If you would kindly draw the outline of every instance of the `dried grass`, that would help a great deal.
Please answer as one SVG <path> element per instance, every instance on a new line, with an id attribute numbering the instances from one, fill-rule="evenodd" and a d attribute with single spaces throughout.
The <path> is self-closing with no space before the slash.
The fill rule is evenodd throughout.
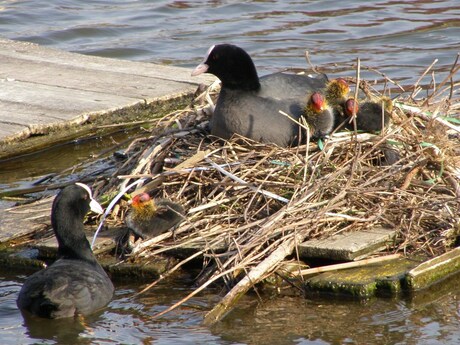
<path id="1" fill-rule="evenodd" d="M 459 68 L 456 60 L 449 76 L 437 86 L 432 82 L 425 97 L 420 97 L 422 77 L 406 97 L 400 95 L 395 102 L 391 126 L 379 135 L 344 132 L 332 135 L 320 151 L 314 142 L 300 147 L 285 148 L 257 143 L 238 137 L 223 143 L 207 135 L 204 130 L 218 89 L 213 85 L 197 96 L 192 106 L 157 120 L 155 134 L 134 141 L 126 151 L 129 158 L 119 166 L 112 179 L 97 182 L 99 193 L 113 193 L 136 178 L 148 178 L 147 188 L 156 196 L 180 202 L 188 212 L 185 220 L 173 234 L 167 233 L 136 246 L 129 260 L 141 260 L 179 247 L 194 248 L 199 252 L 180 263 L 173 271 L 194 257 L 203 255 L 207 269 L 202 272 L 202 288 L 219 279 L 230 288 L 248 272 L 289 241 L 298 242 L 313 238 L 323 238 L 340 233 L 361 230 L 380 226 L 394 228 L 400 233 L 398 240 L 390 251 L 394 253 L 436 255 L 443 253 L 454 245 L 459 235 L 460 165 L 459 126 L 446 120 L 446 116 L 459 120 L 459 87 L 452 79 Z M 380 96 L 373 86 L 361 80 L 361 89 L 372 97 Z M 399 161 L 385 166 L 385 153 L 398 152 Z M 392 81 L 379 72 L 382 77 L 383 89 L 390 90 Z M 122 218 L 127 206 L 123 204 L 115 216 Z M 270 274 L 277 268 L 276 264 L 262 274 Z M 401 86 L 395 83 L 393 89 L 401 90 Z M 357 81 L 353 78 L 348 78 L 351 84 Z M 424 74 L 428 74 L 433 65 Z"/>

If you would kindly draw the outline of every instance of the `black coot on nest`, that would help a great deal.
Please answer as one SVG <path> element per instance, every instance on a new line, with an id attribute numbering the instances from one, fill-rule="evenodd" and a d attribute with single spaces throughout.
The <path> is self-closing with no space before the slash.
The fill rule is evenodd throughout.
<path id="1" fill-rule="evenodd" d="M 254 64 L 248 53 L 241 48 L 230 44 L 219 44 L 211 47 L 202 63 L 196 67 L 192 74 L 211 73 L 221 80 L 221 89 L 211 122 L 211 134 L 227 140 L 235 133 L 263 143 L 273 143 L 284 147 L 299 144 L 299 126 L 293 121 L 279 113 L 280 109 L 297 120 L 301 117 L 309 95 L 326 87 L 327 79 L 324 75 L 316 78 L 303 75 L 298 75 L 283 73 L 270 74 L 259 78 Z"/>

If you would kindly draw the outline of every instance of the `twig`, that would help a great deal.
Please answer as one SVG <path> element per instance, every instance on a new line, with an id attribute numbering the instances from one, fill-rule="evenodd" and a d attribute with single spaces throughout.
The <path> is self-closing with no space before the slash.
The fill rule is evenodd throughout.
<path id="1" fill-rule="evenodd" d="M 418 85 L 423 77 L 428 73 L 431 69 L 438 61 L 438 59 L 435 59 L 425 70 L 422 74 L 417 80 L 414 85 L 413 90 L 413 91 L 410 96 L 410 98 L 414 99 L 416 90 L 418 89 Z"/>
<path id="2" fill-rule="evenodd" d="M 366 259 L 353 262 L 335 264 L 313 268 L 298 271 L 290 273 L 294 276 L 303 276 L 331 271 L 340 270 L 359 267 L 365 266 L 371 264 L 383 262 L 397 259 L 403 256 L 400 254 L 394 254 L 390 255 L 374 258 Z"/>

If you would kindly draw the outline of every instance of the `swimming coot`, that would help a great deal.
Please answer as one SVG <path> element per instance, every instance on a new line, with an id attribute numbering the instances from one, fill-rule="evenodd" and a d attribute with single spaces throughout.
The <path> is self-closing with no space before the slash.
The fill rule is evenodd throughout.
<path id="1" fill-rule="evenodd" d="M 306 104 L 306 95 L 326 87 L 327 77 L 321 76 L 315 78 L 304 75 L 300 75 L 281 73 L 272 74 L 259 78 L 254 64 L 248 53 L 241 48 L 230 44 L 219 44 L 211 47 L 202 63 L 198 65 L 192 73 L 193 77 L 202 73 L 211 73 L 221 80 L 221 89 L 211 122 L 211 134 L 224 139 L 229 139 L 235 133 L 263 143 L 273 143 L 284 147 L 299 144 L 299 127 L 295 122 L 279 113 L 280 109 L 298 121 Z"/>
<path id="2" fill-rule="evenodd" d="M 91 189 L 85 184 L 77 183 L 64 188 L 56 197 L 52 206 L 51 221 L 54 232 L 58 242 L 58 260 L 46 268 L 28 277 L 21 288 L 17 301 L 19 309 L 44 318 L 58 318 L 73 317 L 79 315 L 88 315 L 103 307 L 111 300 L 114 290 L 113 284 L 94 256 L 84 232 L 83 219 L 90 209 L 97 213 L 102 213 L 102 208 L 92 197 Z"/>
<path id="3" fill-rule="evenodd" d="M 148 193 L 142 193 L 137 195 L 132 199 L 131 208 L 125 219 L 126 224 L 135 234 L 143 239 L 152 238 L 172 229 L 184 219 L 184 210 L 182 206 L 169 200 L 161 199 L 153 200 Z"/>
<path id="4" fill-rule="evenodd" d="M 325 98 L 322 94 L 318 92 L 314 92 L 308 99 L 307 104 L 302 115 L 308 124 L 310 128 L 310 135 L 314 138 L 322 138 L 328 134 L 333 130 L 335 120 L 333 110 L 328 104 L 327 100 Z"/>

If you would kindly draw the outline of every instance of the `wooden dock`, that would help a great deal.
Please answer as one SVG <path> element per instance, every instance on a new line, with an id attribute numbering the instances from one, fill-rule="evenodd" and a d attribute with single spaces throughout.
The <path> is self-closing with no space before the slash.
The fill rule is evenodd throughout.
<path id="1" fill-rule="evenodd" d="M 26 42 L 19 42 L 0 38 L 0 149 L 4 147 L 29 137 L 48 133 L 50 129 L 62 127 L 71 124 L 80 125 L 86 123 L 90 117 L 108 117 L 114 110 L 160 100 L 169 100 L 186 95 L 192 95 L 200 83 L 208 83 L 216 78 L 209 75 L 194 77 L 190 77 L 191 69 L 83 55 L 61 51 Z M 52 138 L 48 139 L 52 144 Z"/>

